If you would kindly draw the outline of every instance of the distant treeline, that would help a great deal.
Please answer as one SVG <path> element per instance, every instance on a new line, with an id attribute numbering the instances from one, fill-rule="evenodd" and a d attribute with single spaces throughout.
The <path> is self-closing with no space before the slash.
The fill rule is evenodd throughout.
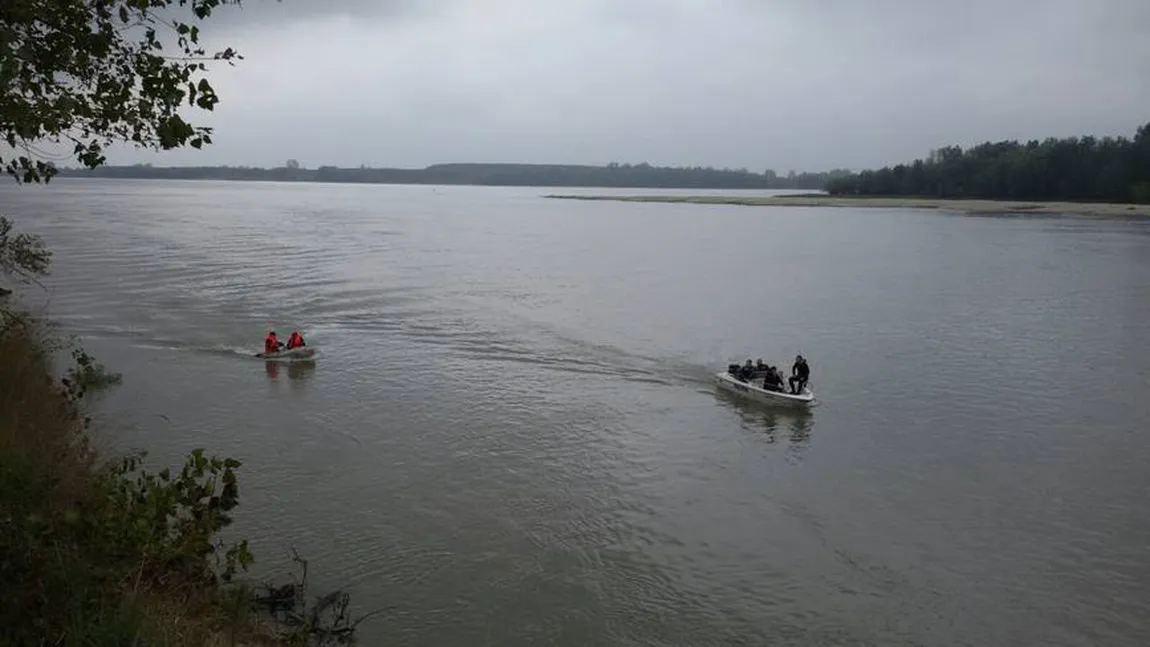
<path id="1" fill-rule="evenodd" d="M 225 180 L 247 180 L 351 183 L 526 186 L 727 189 L 787 189 L 822 190 L 831 178 L 849 174 L 846 170 L 816 173 L 790 173 L 781 176 L 770 170 L 757 174 L 744 169 L 717 169 L 709 167 L 662 167 L 645 164 L 611 164 L 604 166 L 474 163 L 439 164 L 417 169 L 321 166 L 316 169 L 303 168 L 294 160 L 288 160 L 284 167 L 262 168 L 225 166 L 213 167 L 157 167 L 146 164 L 127 166 L 105 166 L 93 170 L 68 168 L 60 171 L 62 176 L 146 179 Z"/>
<path id="2" fill-rule="evenodd" d="M 925 160 L 833 178 L 825 186 L 831 195 L 916 196 L 956 198 L 1131 202 L 1150 203 L 1150 123 L 1138 129 L 1133 139 L 1108 137 L 1100 139 L 1093 137 L 1035 140 L 1022 144 L 1016 141 L 987 142 L 966 150 L 954 145 L 936 150 Z"/>

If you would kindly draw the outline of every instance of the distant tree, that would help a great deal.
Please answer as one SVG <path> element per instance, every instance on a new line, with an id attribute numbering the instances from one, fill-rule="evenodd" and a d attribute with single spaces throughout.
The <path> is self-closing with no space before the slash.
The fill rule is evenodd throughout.
<path id="1" fill-rule="evenodd" d="M 268 169 L 241 167 L 176 167 L 147 169 L 135 166 L 109 167 L 93 170 L 78 170 L 68 173 L 107 177 L 256 180 L 423 184 L 553 186 L 746 189 L 789 188 L 816 190 L 824 188 L 830 179 L 850 173 L 846 171 L 792 173 L 786 178 L 749 172 L 744 169 L 731 170 L 708 167 L 664 167 L 647 164 L 614 163 L 603 166 L 529 164 L 440 164 L 418 169 L 374 168 L 362 165 L 358 168 L 343 168 L 327 165 L 314 169 L 279 167 Z"/>
<path id="2" fill-rule="evenodd" d="M 1150 123 L 1139 128 L 1133 140 L 1122 138 L 1073 137 L 1061 139 L 1031 140 L 1024 144 L 1017 141 L 986 142 L 965 150 L 958 146 L 946 146 L 930 151 L 929 155 L 912 163 L 832 177 L 826 187 L 829 193 L 843 195 L 916 195 L 949 198 L 969 198 L 1138 202 L 1150 202 Z"/>
<path id="3" fill-rule="evenodd" d="M 288 159 L 285 165 L 287 169 L 295 170 L 300 168 L 300 163 L 295 159 Z"/>

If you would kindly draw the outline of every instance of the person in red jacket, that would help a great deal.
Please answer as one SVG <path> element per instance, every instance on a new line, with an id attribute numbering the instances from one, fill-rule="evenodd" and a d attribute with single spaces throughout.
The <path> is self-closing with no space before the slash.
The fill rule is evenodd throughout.
<path id="1" fill-rule="evenodd" d="M 289 337 L 287 345 L 287 349 L 291 350 L 297 348 L 301 348 L 306 346 L 305 342 L 301 334 L 297 331 L 293 331 Z"/>
<path id="2" fill-rule="evenodd" d="M 282 345 L 278 340 L 278 339 L 274 330 L 269 332 L 265 340 L 265 354 L 277 353 Z"/>

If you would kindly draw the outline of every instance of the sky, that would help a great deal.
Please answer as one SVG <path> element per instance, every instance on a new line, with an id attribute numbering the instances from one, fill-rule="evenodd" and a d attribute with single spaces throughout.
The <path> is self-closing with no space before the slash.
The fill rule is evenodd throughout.
<path id="1" fill-rule="evenodd" d="M 122 148 L 111 151 L 109 163 L 281 166 L 290 157 L 305 165 L 420 167 L 440 162 L 635 163 L 786 170 L 875 167 L 922 157 L 942 145 L 1091 134 L 1129 136 L 1150 118 L 1150 3 L 1146 0 L 292 0 L 245 0 L 243 6 L 220 9 L 200 28 L 211 45 L 236 47 L 245 58 L 234 67 L 217 66 L 209 77 L 222 99 L 214 113 L 192 113 L 193 123 L 215 127 L 214 144 L 204 149 L 159 153 Z"/>

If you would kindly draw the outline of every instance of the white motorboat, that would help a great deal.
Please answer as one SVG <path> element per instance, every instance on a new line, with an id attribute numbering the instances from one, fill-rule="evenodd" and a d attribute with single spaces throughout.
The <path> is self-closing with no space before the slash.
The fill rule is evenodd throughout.
<path id="1" fill-rule="evenodd" d="M 794 394 L 784 391 L 774 391 L 762 388 L 762 381 L 743 381 L 729 372 L 725 371 L 715 374 L 714 378 L 717 385 L 723 389 L 749 399 L 765 404 L 799 406 L 809 406 L 816 400 L 813 392 L 806 386 L 799 394 Z"/>

